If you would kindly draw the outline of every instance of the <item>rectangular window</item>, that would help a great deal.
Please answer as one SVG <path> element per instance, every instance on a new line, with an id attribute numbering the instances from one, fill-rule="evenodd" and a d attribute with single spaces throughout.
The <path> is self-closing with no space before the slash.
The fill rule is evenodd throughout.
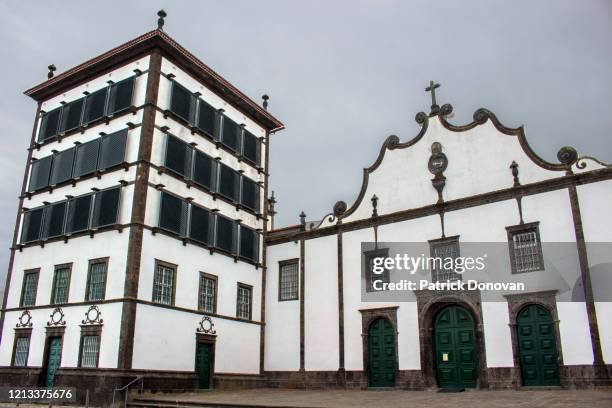
<path id="1" fill-rule="evenodd" d="M 83 335 L 82 337 L 80 363 L 80 367 L 98 367 L 98 361 L 100 345 L 100 335 Z"/>
<path id="2" fill-rule="evenodd" d="M 124 129 L 104 136 L 100 140 L 100 155 L 98 169 L 104 170 L 120 164 L 125 161 L 125 154 L 128 130 Z"/>
<path id="3" fill-rule="evenodd" d="M 239 195 L 239 183 L 240 175 L 236 171 L 224 164 L 219 163 L 218 172 L 219 170 L 219 180 L 218 191 L 220 194 L 233 201 L 238 201 Z"/>
<path id="4" fill-rule="evenodd" d="M 431 265 L 433 282 L 441 282 L 462 280 L 462 274 L 455 272 L 455 264 L 456 260 L 460 255 L 459 236 L 451 237 L 428 241 L 430 244 L 430 257 L 433 258 L 433 264 Z"/>
<path id="5" fill-rule="evenodd" d="M 31 167 L 31 172 L 29 184 L 28 191 L 31 192 L 47 187 L 49 184 L 53 156 L 49 156 L 33 161 Z"/>
<path id="6" fill-rule="evenodd" d="M 81 120 L 84 103 L 84 98 L 74 101 L 63 106 L 62 111 L 61 119 L 60 132 L 62 133 L 73 130 L 79 127 L 81 123 Z"/>
<path id="7" fill-rule="evenodd" d="M 210 313 L 216 313 L 217 280 L 218 277 L 201 272 L 200 273 L 199 292 L 198 305 L 198 309 L 205 312 Z"/>
<path id="8" fill-rule="evenodd" d="M 75 149 L 74 147 L 58 153 L 53 155 L 53 165 L 51 171 L 50 185 L 54 185 L 65 181 L 71 179 L 73 170 Z"/>
<path id="9" fill-rule="evenodd" d="M 77 178 L 90 174 L 96 171 L 98 167 L 98 158 L 100 139 L 97 139 L 81 144 L 76 147 L 76 154 L 74 168 L 74 177 Z"/>
<path id="10" fill-rule="evenodd" d="M 108 114 L 111 115 L 118 113 L 127 109 L 132 105 L 132 101 L 134 85 L 135 81 L 134 76 L 111 85 L 110 88 Z"/>
<path id="11" fill-rule="evenodd" d="M 177 266 L 156 261 L 154 277 L 152 301 L 161 304 L 170 305 L 174 304 L 175 276 Z"/>
<path id="12" fill-rule="evenodd" d="M 61 112 L 61 108 L 58 108 L 44 114 L 41 119 L 41 124 L 39 134 L 39 142 L 43 142 L 57 135 L 60 121 Z"/>
<path id="13" fill-rule="evenodd" d="M 214 137 L 215 134 L 216 118 L 217 117 L 215 109 L 207 103 L 200 98 L 198 101 L 198 116 L 197 127 L 211 137 Z"/>
<path id="14" fill-rule="evenodd" d="M 175 137 L 174 136 L 168 135 L 166 139 L 166 150 L 164 166 L 170 170 L 180 175 L 185 178 L 190 178 L 191 174 L 191 158 L 193 150 L 190 145 Z"/>
<path id="15" fill-rule="evenodd" d="M 45 206 L 44 221 L 45 226 L 43 232 L 43 238 L 50 238 L 58 236 L 63 235 L 64 231 L 64 225 L 66 213 L 67 201 L 61 202 Z"/>
<path id="16" fill-rule="evenodd" d="M 544 264 L 539 232 L 539 222 L 525 224 L 511 227 L 507 227 L 511 264 L 511 269 L 513 274 L 531 272 L 544 270 Z"/>
<path id="17" fill-rule="evenodd" d="M 92 218 L 92 228 L 97 228 L 118 223 L 117 222 L 119 205 L 120 187 L 100 191 L 95 194 L 93 215 Z"/>
<path id="18" fill-rule="evenodd" d="M 21 296 L 20 303 L 20 307 L 25 307 L 34 306 L 36 302 L 37 287 L 39 274 L 39 269 L 32 270 L 28 270 L 24 272 Z"/>
<path id="19" fill-rule="evenodd" d="M 259 212 L 260 206 L 259 204 L 260 200 L 260 189 L 259 184 L 250 179 L 246 177 L 242 176 L 241 179 L 242 186 L 241 195 L 241 204 L 242 204 L 255 212 Z"/>
<path id="20" fill-rule="evenodd" d="M 83 122 L 87 124 L 97 120 L 101 118 L 105 115 L 105 109 L 107 93 L 107 87 L 98 91 L 92 93 L 88 95 L 85 99 L 85 106 L 84 111 Z"/>
<path id="21" fill-rule="evenodd" d="M 71 265 L 59 265 L 55 267 L 53 280 L 53 284 L 51 298 L 51 304 L 62 304 L 68 302 L 68 296 L 70 280 L 71 269 Z"/>
<path id="22" fill-rule="evenodd" d="M 89 262 L 89 268 L 87 282 L 86 301 L 91 301 L 102 300 L 105 298 L 105 294 L 107 270 L 107 259 L 101 260 L 93 260 Z"/>
<path id="23" fill-rule="evenodd" d="M 39 240 L 41 236 L 41 229 L 43 217 L 44 209 L 43 207 L 27 211 L 23 215 L 23 223 L 21 237 L 21 243 L 26 243 L 34 241 Z"/>
<path id="24" fill-rule="evenodd" d="M 192 124 L 197 100 L 195 96 L 188 90 L 184 87 L 173 81 L 171 95 L 170 110 L 174 113 L 188 122 Z"/>
<path id="25" fill-rule="evenodd" d="M 212 191 L 214 190 L 214 181 L 216 173 L 215 171 L 216 167 L 216 162 L 212 158 L 205 154 L 197 150 L 196 149 L 194 157 L 193 176 L 193 181 L 199 185 L 204 187 Z"/>
<path id="26" fill-rule="evenodd" d="M 390 273 L 388 269 L 383 267 L 381 272 L 375 265 L 375 260 L 378 258 L 387 258 L 389 253 L 389 248 L 381 248 L 370 251 L 364 251 L 365 279 L 365 285 L 366 292 L 382 291 L 382 284 L 390 282 Z"/>
<path id="27" fill-rule="evenodd" d="M 30 336 L 17 336 L 16 334 L 15 340 L 13 357 L 12 361 L 12 365 L 16 367 L 23 367 L 27 366 L 27 362 L 28 358 L 30 343 Z"/>
<path id="28" fill-rule="evenodd" d="M 258 138 L 249 132 L 244 129 L 243 136 L 243 147 L 242 145 L 243 152 L 243 156 L 252 164 L 256 166 L 260 166 L 260 154 L 261 144 Z"/>
<path id="29" fill-rule="evenodd" d="M 236 222 L 228 218 L 218 215 L 216 217 L 216 247 L 229 253 L 234 254 L 236 253 Z"/>
<path id="30" fill-rule="evenodd" d="M 259 236 L 256 231 L 243 225 L 240 225 L 240 242 L 239 253 L 240 257 L 256 262 L 258 262 L 259 258 L 258 254 L 259 240 Z"/>
<path id="31" fill-rule="evenodd" d="M 205 209 L 191 204 L 191 213 L 189 231 L 189 237 L 197 241 L 209 245 L 211 242 L 210 238 L 212 235 L 212 222 L 211 224 L 212 217 L 211 213 Z"/>
<path id="32" fill-rule="evenodd" d="M 184 237 L 186 231 L 188 204 L 181 199 L 165 192 L 161 192 L 159 227 L 176 233 Z"/>
<path id="33" fill-rule="evenodd" d="M 87 230 L 89 227 L 90 209 L 93 195 L 91 194 L 68 200 L 68 214 L 66 226 L 66 233 L 72 233 Z"/>
<path id="34" fill-rule="evenodd" d="M 222 134 L 221 141 L 225 146 L 236 152 L 240 152 L 240 137 L 242 129 L 238 124 L 227 117 L 227 116 L 223 116 Z"/>
<path id="35" fill-rule="evenodd" d="M 299 266 L 298 259 L 279 262 L 279 301 L 294 300 L 299 299 L 298 291 L 299 289 Z"/>
<path id="36" fill-rule="evenodd" d="M 237 297 L 237 313 L 236 311 L 237 318 L 247 320 L 251 320 L 252 316 L 251 314 L 252 310 L 252 287 L 238 282 Z"/>

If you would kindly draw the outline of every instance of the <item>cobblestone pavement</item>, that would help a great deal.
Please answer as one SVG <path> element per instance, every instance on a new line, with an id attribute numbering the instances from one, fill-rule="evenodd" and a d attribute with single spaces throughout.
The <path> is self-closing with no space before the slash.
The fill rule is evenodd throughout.
<path id="1" fill-rule="evenodd" d="M 145 399 L 151 397 L 168 401 L 179 401 L 204 402 L 208 404 L 231 404 L 267 407 L 284 407 L 351 408 L 370 407 L 375 408 L 410 407 L 429 408 L 437 407 L 452 408 L 497 408 L 501 407 L 526 408 L 612 408 L 612 390 L 529 390 L 507 391 L 471 391 L 456 393 L 440 393 L 433 391 L 411 391 L 393 390 L 387 391 L 363 390 L 297 390 L 257 389 L 255 390 L 227 391 L 214 391 L 195 393 L 146 395 Z"/>

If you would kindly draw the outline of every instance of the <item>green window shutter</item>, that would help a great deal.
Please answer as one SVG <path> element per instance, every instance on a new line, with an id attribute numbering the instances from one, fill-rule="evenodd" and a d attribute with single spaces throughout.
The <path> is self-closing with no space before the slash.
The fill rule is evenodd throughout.
<path id="1" fill-rule="evenodd" d="M 112 115 L 128 109 L 132 104 L 133 93 L 135 80 L 134 77 L 132 77 L 113 84 L 110 88 L 108 114 Z"/>
<path id="2" fill-rule="evenodd" d="M 90 211 L 93 195 L 91 194 L 68 200 L 68 213 L 66 227 L 66 233 L 72 233 L 82 231 L 89 228 Z"/>
<path id="3" fill-rule="evenodd" d="M 107 92 L 107 88 L 105 88 L 90 94 L 85 98 L 85 104 L 83 120 L 84 123 L 87 124 L 97 120 L 101 118 L 105 115 L 105 111 Z"/>
<path id="4" fill-rule="evenodd" d="M 40 239 L 44 208 L 43 207 L 28 211 L 23 214 L 23 222 L 21 239 L 21 243 L 26 243 L 38 240 Z"/>
<path id="5" fill-rule="evenodd" d="M 60 132 L 65 132 L 73 130 L 77 128 L 81 125 L 81 120 L 84 103 L 85 98 L 80 98 L 82 99 L 77 100 L 63 106 L 62 111 L 61 119 Z"/>
<path id="6" fill-rule="evenodd" d="M 53 156 L 48 156 L 41 159 L 33 161 L 31 167 L 31 174 L 29 184 L 28 191 L 31 192 L 44 188 L 48 186 L 50 177 L 52 161 L 53 161 Z"/>

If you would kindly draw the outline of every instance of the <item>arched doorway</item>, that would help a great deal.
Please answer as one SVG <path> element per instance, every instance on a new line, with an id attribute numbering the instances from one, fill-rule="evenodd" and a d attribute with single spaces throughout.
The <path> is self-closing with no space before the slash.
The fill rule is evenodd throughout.
<path id="1" fill-rule="evenodd" d="M 434 327 L 434 357 L 436 368 L 436 376 L 440 388 L 476 388 L 478 373 L 478 358 L 476 348 L 474 320 L 469 312 L 461 306 L 455 305 L 449 305 L 440 310 L 435 318 Z"/>
<path id="2" fill-rule="evenodd" d="M 396 359 L 395 332 L 392 324 L 386 318 L 378 318 L 370 324 L 368 331 L 368 371 L 369 387 L 395 387 L 395 373 L 397 365 Z"/>
<path id="3" fill-rule="evenodd" d="M 522 382 L 524 386 L 554 386 L 559 385 L 559 371 L 556 341 L 552 319 L 548 309 L 536 304 L 531 304 L 522 308 L 517 315 L 517 336 Z"/>

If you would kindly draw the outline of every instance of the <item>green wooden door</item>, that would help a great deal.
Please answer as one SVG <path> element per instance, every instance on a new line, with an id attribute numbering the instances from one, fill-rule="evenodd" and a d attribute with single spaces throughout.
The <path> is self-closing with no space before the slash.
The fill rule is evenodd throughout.
<path id="1" fill-rule="evenodd" d="M 212 357 L 212 345 L 208 343 L 201 343 L 197 343 L 196 356 L 196 363 L 195 367 L 198 378 L 198 384 L 199 388 L 208 389 L 211 385 Z"/>
<path id="2" fill-rule="evenodd" d="M 517 332 L 522 379 L 525 386 L 554 386 L 559 385 L 559 369 L 557 359 L 556 343 L 553 324 L 550 314 L 544 307 L 537 305 L 529 305 L 521 310 L 517 317 Z"/>
<path id="3" fill-rule="evenodd" d="M 434 346 L 435 350 L 436 371 L 439 387 L 444 388 L 471 388 L 476 387 L 477 373 L 477 354 L 475 344 L 475 329 L 472 317 L 468 311 L 459 306 L 454 305 L 446 307 L 440 311 L 435 320 L 434 330 L 435 342 Z"/>
<path id="4" fill-rule="evenodd" d="M 372 321 L 368 331 L 368 365 L 369 387 L 395 387 L 395 382 L 396 360 L 395 335 L 393 327 L 389 321 L 383 318 Z"/>
<path id="5" fill-rule="evenodd" d="M 45 383 L 46 387 L 52 387 L 54 383 L 54 379 L 56 371 L 59 368 L 61 360 L 62 338 L 60 337 L 51 337 L 48 341 L 48 346 L 46 362 Z"/>

